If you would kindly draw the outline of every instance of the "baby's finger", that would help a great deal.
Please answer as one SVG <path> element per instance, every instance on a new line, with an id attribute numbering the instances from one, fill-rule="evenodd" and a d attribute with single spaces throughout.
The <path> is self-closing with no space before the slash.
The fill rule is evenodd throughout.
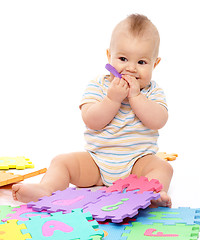
<path id="1" fill-rule="evenodd" d="M 113 84 L 118 85 L 120 83 L 120 79 L 116 77 L 115 77 L 112 82 Z"/>

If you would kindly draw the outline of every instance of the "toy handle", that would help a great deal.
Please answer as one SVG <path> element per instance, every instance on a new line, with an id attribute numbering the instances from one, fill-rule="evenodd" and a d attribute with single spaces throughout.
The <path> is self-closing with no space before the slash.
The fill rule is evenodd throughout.
<path id="1" fill-rule="evenodd" d="M 121 75 L 112 65 L 108 64 L 106 64 L 105 67 L 108 71 L 114 75 L 115 77 L 120 78 L 122 77 L 122 73 Z"/>

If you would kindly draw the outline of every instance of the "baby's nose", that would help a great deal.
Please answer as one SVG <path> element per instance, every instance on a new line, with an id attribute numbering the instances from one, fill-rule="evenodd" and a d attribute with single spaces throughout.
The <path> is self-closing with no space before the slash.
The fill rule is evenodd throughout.
<path id="1" fill-rule="evenodd" d="M 131 64 L 132 65 L 128 65 L 126 69 L 127 71 L 135 73 L 136 71 L 137 73 L 137 69 L 136 66 Z"/>

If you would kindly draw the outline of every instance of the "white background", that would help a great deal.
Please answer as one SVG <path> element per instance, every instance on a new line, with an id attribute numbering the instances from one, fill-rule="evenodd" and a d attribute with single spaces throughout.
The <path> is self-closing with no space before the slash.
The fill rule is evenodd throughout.
<path id="1" fill-rule="evenodd" d="M 178 159 L 172 163 L 175 171 L 170 191 L 175 206 L 200 207 L 199 149 L 200 121 L 199 107 L 200 69 L 200 26 L 199 1 L 192 0 L 188 1 L 132 0 L 106 0 L 96 1 L 92 0 L 54 1 L 36 0 L 32 1 L 26 0 L 11 1 L 1 0 L 0 6 L 0 156 L 25 156 L 33 161 L 37 168 L 48 167 L 51 159 L 56 155 L 67 152 L 83 150 L 84 146 L 83 134 L 84 128 L 78 106 L 84 89 L 88 81 L 99 75 L 106 73 L 104 67 L 107 62 L 106 51 L 109 45 L 110 36 L 113 28 L 117 23 L 131 13 L 140 13 L 148 16 L 157 27 L 161 37 L 160 56 L 162 60 L 154 72 L 153 77 L 166 92 L 169 109 L 169 120 L 167 124 L 160 132 L 159 144 L 160 150 L 170 153 L 179 153 Z"/>

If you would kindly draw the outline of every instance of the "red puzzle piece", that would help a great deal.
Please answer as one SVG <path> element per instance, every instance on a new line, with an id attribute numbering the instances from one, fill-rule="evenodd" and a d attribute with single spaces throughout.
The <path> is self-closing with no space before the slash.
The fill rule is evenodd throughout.
<path id="1" fill-rule="evenodd" d="M 136 190 L 138 193 L 142 193 L 145 191 L 154 191 L 158 192 L 161 191 L 162 187 L 162 185 L 158 180 L 154 179 L 153 179 L 149 181 L 148 178 L 142 176 L 139 178 L 135 175 L 132 174 L 127 177 L 128 178 L 122 179 L 120 179 L 114 182 L 112 186 L 111 186 L 107 188 L 105 187 L 101 190 L 105 190 L 107 193 L 110 192 L 118 191 L 123 192 L 123 190 L 130 191 Z"/>

